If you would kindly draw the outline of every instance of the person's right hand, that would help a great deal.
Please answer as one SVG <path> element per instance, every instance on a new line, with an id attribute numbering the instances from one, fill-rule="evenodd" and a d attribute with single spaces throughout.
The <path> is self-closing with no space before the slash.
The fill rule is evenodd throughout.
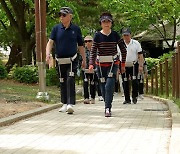
<path id="1" fill-rule="evenodd" d="M 50 62 L 50 54 L 46 54 L 46 63 L 49 64 Z"/>
<path id="2" fill-rule="evenodd" d="M 95 68 L 94 67 L 93 65 L 89 65 L 89 72 L 93 72 L 91 71 Z"/>

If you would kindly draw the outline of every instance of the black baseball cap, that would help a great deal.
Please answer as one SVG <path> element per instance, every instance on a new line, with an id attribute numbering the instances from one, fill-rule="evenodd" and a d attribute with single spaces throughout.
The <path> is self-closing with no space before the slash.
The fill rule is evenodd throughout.
<path id="1" fill-rule="evenodd" d="M 130 28 L 123 28 L 122 31 L 122 35 L 130 35 L 131 33 L 131 32 Z"/>
<path id="2" fill-rule="evenodd" d="M 69 7 L 62 7 L 60 10 L 59 14 L 62 14 L 60 13 L 65 14 L 73 14 L 73 12 L 71 8 Z"/>

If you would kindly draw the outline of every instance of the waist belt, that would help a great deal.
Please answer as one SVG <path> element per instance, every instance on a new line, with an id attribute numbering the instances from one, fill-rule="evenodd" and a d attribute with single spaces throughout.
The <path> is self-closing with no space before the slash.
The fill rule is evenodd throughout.
<path id="1" fill-rule="evenodd" d="M 113 56 L 97 56 L 97 60 L 98 59 L 100 63 L 105 62 L 114 62 L 115 59 L 119 57 L 118 56 L 117 54 Z"/>
<path id="2" fill-rule="evenodd" d="M 84 71 L 85 73 L 94 74 L 94 69 L 91 71 L 88 70 L 90 69 L 84 69 Z"/>
<path id="3" fill-rule="evenodd" d="M 125 67 L 133 67 L 133 66 L 136 62 L 137 61 L 133 62 L 125 62 Z"/>
<path id="4" fill-rule="evenodd" d="M 74 61 L 77 56 L 77 52 L 73 57 L 65 58 L 56 58 L 56 59 L 59 65 L 60 64 L 69 64 L 73 61 Z"/>

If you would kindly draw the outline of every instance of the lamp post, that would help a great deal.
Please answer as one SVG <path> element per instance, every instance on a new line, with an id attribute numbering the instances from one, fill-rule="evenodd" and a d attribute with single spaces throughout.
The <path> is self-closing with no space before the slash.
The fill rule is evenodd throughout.
<path id="1" fill-rule="evenodd" d="M 45 61 L 46 53 L 45 54 L 46 48 L 46 1 L 44 0 L 35 0 L 35 22 L 36 40 L 36 48 L 37 62 L 38 66 L 39 80 L 39 91 L 37 94 L 36 98 L 40 99 L 49 100 L 49 96 L 47 92 L 46 91 L 46 65 Z"/>

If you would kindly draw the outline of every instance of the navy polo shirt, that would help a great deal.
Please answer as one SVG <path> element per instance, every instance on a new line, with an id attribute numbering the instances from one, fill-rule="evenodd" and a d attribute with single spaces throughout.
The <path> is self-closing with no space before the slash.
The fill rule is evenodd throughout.
<path id="1" fill-rule="evenodd" d="M 65 27 L 61 24 L 55 25 L 52 30 L 50 37 L 50 39 L 54 40 L 55 44 L 55 53 L 58 59 L 59 58 L 64 58 L 71 57 L 77 53 L 77 45 L 79 46 L 83 46 L 83 41 L 81 31 L 79 27 L 71 23 L 69 27 L 66 30 Z"/>

